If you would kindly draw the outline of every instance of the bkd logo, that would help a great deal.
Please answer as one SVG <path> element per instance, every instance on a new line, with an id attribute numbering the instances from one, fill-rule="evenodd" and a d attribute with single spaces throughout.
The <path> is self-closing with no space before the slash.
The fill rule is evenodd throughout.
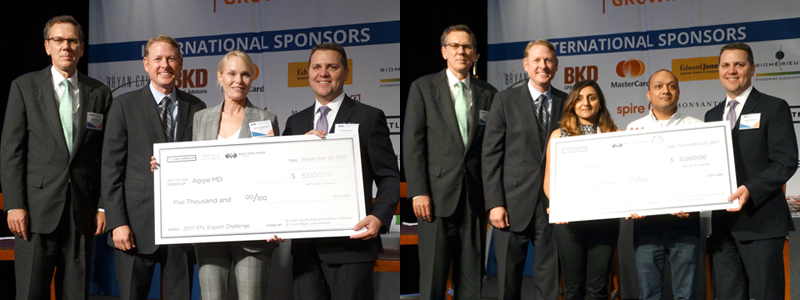
<path id="1" fill-rule="evenodd" d="M 645 67 L 644 63 L 640 60 L 636 59 L 629 59 L 631 60 L 623 61 L 619 62 L 616 68 L 616 72 L 618 76 L 623 77 L 638 77 L 645 73 Z"/>
<path id="2" fill-rule="evenodd" d="M 594 65 L 590 66 L 586 66 L 566 67 L 564 70 L 565 75 L 564 80 L 564 84 L 572 84 L 579 81 L 584 80 L 589 80 L 598 81 L 598 67 Z"/>
<path id="3" fill-rule="evenodd" d="M 192 69 L 188 70 L 184 69 L 182 72 L 182 76 L 178 79 L 177 83 L 177 87 L 185 89 L 188 88 L 202 88 L 207 86 L 208 72 L 206 69 Z"/>

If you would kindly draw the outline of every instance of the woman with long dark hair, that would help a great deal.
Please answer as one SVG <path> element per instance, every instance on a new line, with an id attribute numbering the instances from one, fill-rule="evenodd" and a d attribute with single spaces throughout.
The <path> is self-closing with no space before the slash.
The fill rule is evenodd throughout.
<path id="1" fill-rule="evenodd" d="M 619 219 L 609 219 L 566 223 L 558 223 L 553 226 L 564 279 L 564 289 L 563 296 L 564 300 L 581 299 L 607 299 L 607 284 L 611 261 L 619 231 Z M 619 130 L 613 121 L 607 108 L 605 99 L 599 86 L 595 81 L 584 80 L 575 84 L 568 96 L 564 108 L 564 114 L 560 128 L 555 130 L 550 136 L 550 140 L 557 138 L 617 131 Z M 549 151 L 550 143 L 548 143 L 547 154 L 547 160 L 544 177 L 544 193 L 549 197 L 550 171 Z"/>

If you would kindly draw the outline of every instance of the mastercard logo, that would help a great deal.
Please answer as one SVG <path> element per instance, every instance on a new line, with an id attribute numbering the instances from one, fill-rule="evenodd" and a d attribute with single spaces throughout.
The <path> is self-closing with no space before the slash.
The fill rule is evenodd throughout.
<path id="1" fill-rule="evenodd" d="M 255 64 L 254 63 L 255 71 L 255 72 L 253 80 L 257 79 L 259 75 L 260 71 L 258 66 Z"/>
<path id="2" fill-rule="evenodd" d="M 619 62 L 616 67 L 616 73 L 621 77 L 637 77 L 642 75 L 645 71 L 645 64 L 641 60 L 635 59 L 629 59 L 631 60 L 623 61 Z"/>

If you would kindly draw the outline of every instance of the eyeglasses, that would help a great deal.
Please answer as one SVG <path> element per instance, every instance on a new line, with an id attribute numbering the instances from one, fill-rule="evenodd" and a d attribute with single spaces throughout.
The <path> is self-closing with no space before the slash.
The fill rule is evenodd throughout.
<path id="1" fill-rule="evenodd" d="M 465 52 L 469 52 L 473 50 L 474 49 L 473 45 L 467 44 L 450 43 L 447 43 L 442 46 L 448 46 L 454 49 L 454 50 L 458 50 L 459 48 L 463 48 Z"/>
<path id="2" fill-rule="evenodd" d="M 59 46 L 63 45 L 65 43 L 63 42 L 68 42 L 69 46 L 74 47 L 78 46 L 80 44 L 80 40 L 76 38 L 67 38 L 67 39 L 59 37 L 54 37 L 50 38 L 44 39 L 51 42 Z"/>

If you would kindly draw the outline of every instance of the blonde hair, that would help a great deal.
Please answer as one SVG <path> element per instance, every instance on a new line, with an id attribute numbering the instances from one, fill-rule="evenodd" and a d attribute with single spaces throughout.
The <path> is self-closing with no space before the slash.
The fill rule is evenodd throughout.
<path id="1" fill-rule="evenodd" d="M 233 50 L 224 55 L 220 61 L 218 65 L 218 73 L 222 73 L 227 62 L 230 57 L 235 56 L 239 57 L 245 64 L 247 69 L 251 76 L 255 77 L 255 66 L 252 60 L 249 55 L 242 51 L 238 50 Z"/>
<path id="2" fill-rule="evenodd" d="M 159 35 L 159 36 L 152 38 L 146 43 L 144 53 L 145 57 L 149 57 L 149 50 L 152 45 L 153 44 L 157 42 L 165 42 L 171 45 L 177 50 L 177 54 L 178 58 L 182 59 L 181 48 L 179 43 L 174 39 L 168 36 L 164 35 Z"/>
<path id="3" fill-rule="evenodd" d="M 539 40 L 532 41 L 528 43 L 524 51 L 524 58 L 527 58 L 529 49 L 537 45 L 545 46 L 546 47 L 553 52 L 554 56 L 556 56 L 556 50 L 553 44 L 546 40 L 542 39 L 537 39 Z"/>

